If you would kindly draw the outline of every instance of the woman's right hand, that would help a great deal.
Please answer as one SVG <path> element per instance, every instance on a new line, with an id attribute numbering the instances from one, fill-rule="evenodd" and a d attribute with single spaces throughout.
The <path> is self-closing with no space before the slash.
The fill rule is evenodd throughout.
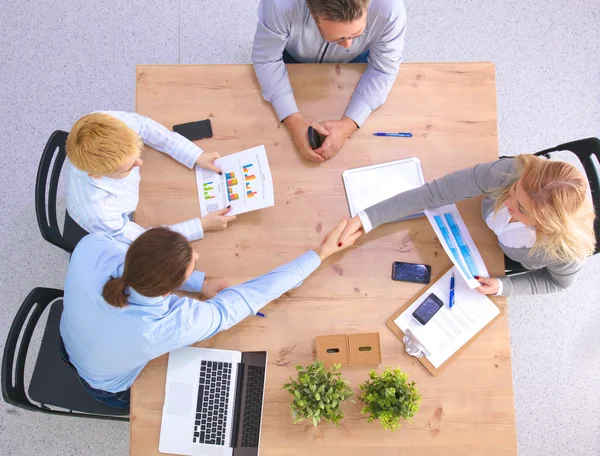
<path id="1" fill-rule="evenodd" d="M 364 233 L 363 226 L 361 221 L 359 217 L 355 216 L 349 221 L 340 238 L 340 242 L 343 246 L 347 241 L 347 240 L 353 236 L 357 233 L 361 233 L 357 237 Z"/>
<path id="2" fill-rule="evenodd" d="M 343 244 L 341 241 L 341 236 L 344 230 L 349 224 L 347 220 L 343 218 L 334 229 L 327 234 L 320 247 L 315 250 L 321 259 L 321 261 L 325 261 L 330 256 L 335 253 L 339 252 L 353 245 L 356 240 L 363 234 L 360 230 L 348 236 Z"/>
<path id="3" fill-rule="evenodd" d="M 204 232 L 210 231 L 223 230 L 226 228 L 228 223 L 236 219 L 236 215 L 230 216 L 224 215 L 231 209 L 228 207 L 221 210 L 216 211 L 212 212 L 201 218 L 201 222 L 202 226 Z"/>

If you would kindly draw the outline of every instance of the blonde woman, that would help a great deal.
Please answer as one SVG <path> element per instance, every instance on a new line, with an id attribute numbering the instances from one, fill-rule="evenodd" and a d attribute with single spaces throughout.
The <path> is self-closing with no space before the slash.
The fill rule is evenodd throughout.
<path id="1" fill-rule="evenodd" d="M 506 277 L 489 278 L 477 277 L 481 285 L 478 289 L 481 293 L 507 296 L 516 295 L 546 294 L 564 290 L 571 286 L 582 267 L 584 259 L 594 253 L 595 245 L 593 205 L 587 191 L 588 183 L 586 176 L 568 163 L 548 160 L 531 155 L 521 155 L 514 158 L 507 158 L 454 172 L 416 189 L 401 193 L 366 209 L 351 220 L 341 238 L 341 242 L 361 229 L 367 233 L 378 226 L 425 209 L 431 209 L 483 194 L 482 215 L 487 224 L 497 235 L 499 244 L 508 259 L 521 263 L 528 271 L 522 274 Z"/>

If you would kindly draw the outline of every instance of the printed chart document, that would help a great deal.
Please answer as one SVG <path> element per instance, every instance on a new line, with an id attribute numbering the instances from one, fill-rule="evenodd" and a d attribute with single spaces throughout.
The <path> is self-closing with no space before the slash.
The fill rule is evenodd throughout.
<path id="1" fill-rule="evenodd" d="M 424 211 L 439 239 L 444 249 L 457 268 L 460 274 L 466 282 L 472 288 L 477 288 L 481 284 L 473 277 L 477 276 L 484 277 L 489 277 L 489 273 L 481 256 L 463 220 L 457 207 L 453 204 L 430 210 Z"/>
<path id="2" fill-rule="evenodd" d="M 272 206 L 274 205 L 274 195 L 272 178 L 264 146 L 262 145 L 214 160 L 216 165 L 223 171 L 222 175 L 196 166 L 196 177 L 201 214 L 202 218 L 209 213 L 219 210 L 231 205 L 228 215 L 235 215 Z"/>
<path id="3" fill-rule="evenodd" d="M 418 341 L 430 354 L 427 358 L 435 368 L 438 368 L 500 313 L 499 308 L 486 296 L 470 288 L 465 281 L 461 279 L 456 267 L 453 267 L 399 316 L 394 322 L 405 334 L 408 328 Z M 416 309 L 432 292 L 444 302 L 444 306 L 424 325 L 420 324 L 412 315 Z M 448 306 L 451 274 L 455 272 L 455 303 L 451 310 Z"/>

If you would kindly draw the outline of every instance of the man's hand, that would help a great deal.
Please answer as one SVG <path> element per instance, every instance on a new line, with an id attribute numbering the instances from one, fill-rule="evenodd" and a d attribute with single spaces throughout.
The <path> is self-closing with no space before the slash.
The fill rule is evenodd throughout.
<path id="1" fill-rule="evenodd" d="M 348 223 L 348 222 L 344 217 L 334 229 L 327 234 L 322 242 L 321 246 L 314 251 L 321 257 L 321 261 L 325 261 L 328 257 L 349 247 L 362 235 L 361 231 L 356 232 L 346 238 L 346 240 L 343 244 L 339 241 L 342 234 Z"/>
<path id="2" fill-rule="evenodd" d="M 311 126 L 319 133 L 324 136 L 329 135 L 329 131 L 318 123 L 304 117 L 298 112 L 285 118 L 283 122 L 289 130 L 298 149 L 302 157 L 308 160 L 319 162 L 325 161 L 323 157 L 313 151 L 309 143 L 308 136 L 308 127 Z"/>
<path id="3" fill-rule="evenodd" d="M 482 285 L 475 289 L 482 294 L 489 295 L 494 295 L 498 292 L 499 288 L 499 283 L 498 279 L 494 278 L 474 277 Z"/>
<path id="4" fill-rule="evenodd" d="M 352 236 L 358 232 L 362 234 L 363 232 L 363 227 L 361 219 L 357 215 L 348 222 L 343 232 L 340 237 L 340 243 L 344 244 L 348 238 Z"/>
<path id="5" fill-rule="evenodd" d="M 221 210 L 215 211 L 208 214 L 205 217 L 201 218 L 201 223 L 204 232 L 209 231 L 224 230 L 229 222 L 236 220 L 236 215 L 230 216 L 224 215 L 230 210 L 230 206 Z"/>
<path id="6" fill-rule="evenodd" d="M 341 148 L 349 137 L 358 127 L 354 121 L 348 117 L 344 116 L 341 120 L 335 120 L 323 122 L 320 124 L 329 131 L 329 135 L 325 139 L 321 147 L 315 150 L 314 152 L 320 155 L 323 159 L 327 160 L 333 157 Z"/>
<path id="7" fill-rule="evenodd" d="M 199 167 L 212 171 L 222 175 L 222 171 L 213 162 L 221 156 L 217 153 L 209 153 L 203 152 L 196 161 L 196 163 Z"/>
<path id="8" fill-rule="evenodd" d="M 202 288 L 201 293 L 205 298 L 209 299 L 215 296 L 229 285 L 227 279 L 218 277 L 214 278 L 205 278 Z"/>

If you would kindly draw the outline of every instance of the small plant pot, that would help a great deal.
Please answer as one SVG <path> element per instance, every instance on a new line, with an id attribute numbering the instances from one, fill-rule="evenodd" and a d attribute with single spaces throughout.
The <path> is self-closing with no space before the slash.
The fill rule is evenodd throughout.
<path id="1" fill-rule="evenodd" d="M 383 373 L 377 374 L 375 370 L 370 370 L 370 378 L 360 386 L 362 393 L 358 398 L 365 404 L 360 413 L 368 415 L 368 423 L 379 420 L 385 430 L 396 431 L 402 427 L 402 421 L 411 421 L 412 417 L 419 411 L 421 399 L 414 382 L 409 382 L 407 374 L 398 369 L 393 370 L 387 367 Z"/>
<path id="2" fill-rule="evenodd" d="M 297 365 L 297 379 L 290 378 L 290 382 L 285 384 L 282 388 L 288 391 L 293 397 L 290 407 L 294 424 L 300 423 L 306 420 L 310 421 L 315 427 L 324 421 L 339 426 L 339 422 L 344 416 L 339 407 L 354 394 L 339 371 L 340 365 L 331 366 L 329 370 L 325 368 L 321 361 L 315 361 L 314 363 L 305 367 Z"/>

